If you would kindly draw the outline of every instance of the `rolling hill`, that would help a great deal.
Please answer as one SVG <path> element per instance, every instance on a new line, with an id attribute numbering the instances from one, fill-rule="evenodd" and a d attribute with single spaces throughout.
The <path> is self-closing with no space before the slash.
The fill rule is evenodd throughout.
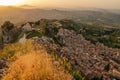
<path id="1" fill-rule="evenodd" d="M 116 14 L 111 12 L 107 10 L 101 9 L 91 10 L 93 9 L 87 10 L 65 10 L 53 9 L 47 10 L 49 9 L 36 9 L 38 8 L 32 9 L 28 9 L 17 7 L 10 6 L 6 7 L 4 6 L 0 6 L 0 23 L 2 23 L 7 20 L 9 20 L 15 23 L 20 23 L 30 21 L 34 21 L 42 18 L 51 19 L 61 19 L 65 18 L 74 19 L 74 20 L 87 23 L 88 22 L 92 22 L 93 24 L 93 22 L 97 24 L 99 23 L 112 24 L 119 26 L 120 24 L 119 25 L 120 21 L 120 14 Z"/>

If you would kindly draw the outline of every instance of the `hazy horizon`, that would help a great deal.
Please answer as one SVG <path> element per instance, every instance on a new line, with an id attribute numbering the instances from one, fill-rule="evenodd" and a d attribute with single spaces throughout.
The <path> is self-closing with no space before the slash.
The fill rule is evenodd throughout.
<path id="1" fill-rule="evenodd" d="M 85 8 L 95 8 L 110 9 L 120 9 L 120 0 L 90 0 L 92 1 L 88 0 L 9 0 L 11 1 L 5 0 L 0 0 L 0 5 L 7 6 L 13 6 L 28 5 L 35 6 L 39 8 L 68 8 L 72 9 Z"/>
<path id="2" fill-rule="evenodd" d="M 120 9 L 120 0 L 108 0 L 110 1 L 106 0 L 90 0 L 92 1 L 88 0 L 39 0 L 41 1 L 37 0 L 32 0 L 27 3 L 34 6 L 43 7 L 53 7 L 68 8 L 82 8 L 80 7 L 86 8 L 90 8 L 88 7 L 92 8 L 96 8 L 111 9 Z"/>

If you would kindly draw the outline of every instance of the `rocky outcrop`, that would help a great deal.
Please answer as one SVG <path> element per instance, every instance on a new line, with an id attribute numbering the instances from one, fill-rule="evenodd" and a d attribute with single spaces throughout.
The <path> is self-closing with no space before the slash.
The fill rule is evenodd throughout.
<path id="1" fill-rule="evenodd" d="M 32 31 L 32 28 L 30 23 L 26 23 L 26 24 L 22 26 L 22 30 L 25 32 L 30 31 Z"/>
<path id="2" fill-rule="evenodd" d="M 67 62 L 71 64 L 71 69 L 72 69 L 78 72 L 79 74 L 84 73 L 84 74 L 87 78 L 92 79 L 94 80 L 96 77 L 103 80 L 114 80 L 112 79 L 119 80 L 120 78 L 120 62 L 119 64 L 120 51 L 119 49 L 115 49 L 109 48 L 99 43 L 98 43 L 95 45 L 93 44 L 89 41 L 85 40 L 83 36 L 80 34 L 75 34 L 77 33 L 71 30 L 63 29 L 59 29 L 58 33 L 55 36 L 59 42 L 59 44 L 56 44 L 54 40 L 55 39 L 47 38 L 48 37 L 37 38 L 36 37 L 35 42 L 39 43 L 39 44 L 44 46 L 48 49 L 52 49 L 56 50 L 56 53 Z M 61 44 L 62 46 L 58 45 Z"/>
<path id="3" fill-rule="evenodd" d="M 13 25 L 15 24 L 10 23 L 12 22 L 7 21 L 1 26 L 2 34 L 3 43 L 10 43 L 15 41 L 16 40 L 17 40 L 19 32 L 19 31 L 16 26 Z"/>
<path id="4" fill-rule="evenodd" d="M 22 39 L 21 37 L 19 41 L 22 42 L 24 41 L 26 36 L 29 37 L 27 36 L 31 37 L 28 39 L 33 39 L 37 44 L 45 46 L 48 51 L 51 50 L 55 51 L 56 54 L 70 64 L 71 69 L 75 71 L 79 74 L 83 73 L 85 76 L 91 80 L 95 80 L 95 78 L 98 78 L 104 80 L 119 80 L 120 78 L 120 49 L 117 49 L 109 48 L 100 43 L 93 44 L 89 41 L 85 40 L 81 33 L 80 35 L 79 32 L 85 32 L 81 30 L 80 31 L 76 24 L 69 20 L 49 20 L 43 19 L 36 22 L 33 22 L 21 27 L 21 28 L 23 31 L 22 33 L 26 34 Z M 19 34 L 16 32 L 19 32 L 19 29 L 17 28 L 11 23 L 7 21 L 7 22 L 4 23 L 1 28 L 2 28 L 3 40 L 4 43 L 8 43 L 14 41 L 15 39 L 16 36 L 17 38 Z M 3 69 L 0 68 L 0 73 L 1 73 Z"/>
<path id="5" fill-rule="evenodd" d="M 1 77 L 4 71 L 6 66 L 6 61 L 7 63 L 6 59 L 2 58 L 0 58 L 0 77 Z"/>

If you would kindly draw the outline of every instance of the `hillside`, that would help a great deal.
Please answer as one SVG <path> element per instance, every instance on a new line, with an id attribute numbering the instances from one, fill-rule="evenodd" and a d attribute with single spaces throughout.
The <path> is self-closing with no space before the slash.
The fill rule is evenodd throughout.
<path id="1" fill-rule="evenodd" d="M 60 80 L 64 80 L 64 79 L 68 80 L 72 80 L 72 79 L 71 75 L 66 72 L 63 67 L 61 67 L 59 62 L 55 60 L 52 56 L 48 54 L 44 48 L 45 47 L 39 46 L 38 46 L 31 41 L 29 40 L 23 44 L 17 43 L 12 44 L 10 45 L 6 45 L 4 49 L 2 51 L 1 49 L 0 60 L 0 80 L 14 80 L 12 79 L 19 80 L 25 80 L 23 79 L 28 80 L 57 80 L 55 79 Z M 3 75 L 1 75 L 2 73 L 2 71 L 4 71 Z M 4 69 L 5 66 L 8 69 Z M 36 48 L 38 49 L 35 49 Z"/>
<path id="2" fill-rule="evenodd" d="M 7 20 L 9 20 L 17 24 L 21 24 L 21 23 L 29 21 L 33 21 L 38 20 L 42 18 L 49 19 L 62 19 L 66 18 L 73 19 L 76 21 L 82 22 L 85 23 L 90 23 L 99 25 L 103 24 L 102 26 L 106 25 L 115 26 L 119 26 L 120 24 L 119 25 L 120 19 L 120 14 L 116 14 L 111 12 L 112 11 L 104 10 L 99 10 L 101 9 L 96 10 L 92 9 L 94 10 L 69 10 L 70 9 L 66 10 L 52 9 L 51 10 L 43 9 L 26 9 L 17 7 L 7 6 L 9 7 L 1 6 L 0 7 L 0 23 L 2 23 Z"/>
<path id="3" fill-rule="evenodd" d="M 99 28 L 84 24 L 74 22 L 73 20 L 65 19 L 57 20 L 59 19 L 39 19 L 41 20 L 30 22 L 32 21 L 23 23 L 20 27 L 15 26 L 12 22 L 6 21 L 1 27 L 2 33 L 1 40 L 1 48 L 3 48 L 3 50 L 0 57 L 0 65 L 4 65 L 0 69 L 1 73 L 3 73 L 7 62 L 12 59 L 13 61 L 12 60 L 13 65 L 9 66 L 7 66 L 8 68 L 8 73 L 12 73 L 11 69 L 15 70 L 10 66 L 14 66 L 14 64 L 22 60 L 24 65 L 28 62 L 25 58 L 29 57 L 34 60 L 35 57 L 31 57 L 31 55 L 24 55 L 28 52 L 32 50 L 36 52 L 36 51 L 40 49 L 34 45 L 32 49 L 27 49 L 27 45 L 29 48 L 31 46 L 29 46 L 24 43 L 28 41 L 26 40 L 32 40 L 33 44 L 37 44 L 37 46 L 42 46 L 49 55 L 53 57 L 56 61 L 54 62 L 60 62 L 60 66 L 61 66 L 65 69 L 62 69 L 66 71 L 69 73 L 63 73 L 67 75 L 71 75 L 71 79 L 68 76 L 68 80 L 71 80 L 72 80 L 72 78 L 76 80 L 102 80 L 112 80 L 114 79 L 119 80 L 120 78 L 120 58 L 119 60 L 120 55 L 119 42 L 119 38 L 118 38 L 120 34 L 119 32 L 119 28 Z M 17 42 L 19 44 L 26 45 L 25 47 L 12 44 Z M 16 60 L 16 55 L 22 54 L 24 56 L 17 59 Z M 111 43 L 107 43 L 108 41 L 105 42 L 103 38 L 102 37 L 107 38 L 105 39 L 111 40 Z M 6 44 L 11 46 L 6 48 Z M 6 76 L 9 76 L 9 74 L 5 73 Z M 117 43 L 117 47 L 115 49 L 116 44 L 114 43 Z M 18 50 L 22 50 L 23 48 L 23 52 L 22 52 Z M 14 56 L 16 61 L 14 63 Z M 19 67 L 19 64 L 15 65 Z M 16 75 L 19 76 L 24 76 L 22 75 Z M 103 37 L 106 35 L 108 37 Z M 31 75 L 36 76 L 32 74 L 31 72 Z M 13 74 L 14 76 L 17 74 Z M 4 80 L 4 76 L 3 74 L 3 78 Z M 16 49 L 17 47 L 18 46 L 18 49 Z M 55 80 L 54 77 L 53 80 Z M 107 35 L 110 34 L 112 35 Z"/>

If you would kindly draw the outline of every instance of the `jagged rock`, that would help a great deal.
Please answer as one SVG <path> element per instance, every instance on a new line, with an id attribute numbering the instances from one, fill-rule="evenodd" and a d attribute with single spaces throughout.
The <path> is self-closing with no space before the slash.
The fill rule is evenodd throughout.
<path id="1" fill-rule="evenodd" d="M 3 74 L 4 70 L 5 69 L 0 69 L 0 74 Z"/>
<path id="2" fill-rule="evenodd" d="M 111 77 L 115 78 L 116 79 L 120 80 L 120 71 L 119 71 L 115 69 L 113 69 L 111 73 Z"/>
<path id="3" fill-rule="evenodd" d="M 3 73 L 5 70 L 5 68 L 8 66 L 6 64 L 7 62 L 5 58 L 0 58 L 0 77 L 1 77 Z"/>
<path id="4" fill-rule="evenodd" d="M 104 80 L 112 80 L 114 78 L 114 79 L 118 79 L 119 75 L 119 66 L 120 66 L 119 62 L 119 58 L 120 51 L 119 49 L 115 49 L 109 48 L 105 46 L 102 44 L 98 43 L 95 45 L 93 44 L 89 41 L 85 40 L 83 36 L 80 34 L 77 35 L 73 30 L 63 29 L 59 29 L 58 32 L 54 37 L 58 37 L 57 39 L 59 43 L 60 44 L 56 44 L 56 40 L 54 41 L 50 41 L 50 38 L 38 38 L 37 41 L 40 45 L 41 44 L 45 43 L 44 44 L 43 46 L 47 46 L 45 47 L 52 49 L 51 44 L 55 49 L 57 54 L 66 61 L 71 64 L 72 69 L 78 72 L 79 73 L 84 73 L 89 79 L 93 79 L 93 80 L 97 78 Z M 114 75 L 109 73 L 110 72 L 113 70 L 114 69 L 117 71 L 113 71 Z M 114 76 L 113 78 L 110 77 L 111 75 Z M 117 55 L 119 56 L 116 56 L 116 52 L 117 50 Z M 63 44 L 62 45 L 62 46 L 59 45 Z M 56 46 L 53 46 L 54 45 Z"/>
<path id="5" fill-rule="evenodd" d="M 19 40 L 19 43 L 25 43 L 27 39 L 26 38 L 26 34 L 24 34 L 23 37 L 22 36 Z"/>
<path id="6" fill-rule="evenodd" d="M 13 26 L 15 25 L 11 23 L 12 22 L 6 21 L 1 27 L 2 32 L 3 36 L 2 34 L 3 42 L 3 43 L 7 43 L 14 42 L 14 40 L 16 40 L 18 36 L 19 31 L 18 31 L 17 27 Z"/>
<path id="7" fill-rule="evenodd" d="M 0 60 L 0 69 L 4 68 L 5 66 L 6 68 L 6 59 L 2 58 Z"/>
<path id="8" fill-rule="evenodd" d="M 25 32 L 30 31 L 32 31 L 32 25 L 30 23 L 26 23 L 26 24 L 22 26 L 22 30 Z"/>
<path id="9" fill-rule="evenodd" d="M 43 19 L 37 22 L 33 22 L 32 25 L 30 23 L 26 24 L 22 27 L 25 30 L 22 32 L 27 31 L 31 31 L 34 26 L 34 30 L 39 31 L 42 33 L 42 37 L 34 37 L 32 38 L 35 42 L 36 43 L 43 46 L 47 48 L 48 51 L 55 51 L 56 54 L 62 58 L 63 58 L 63 60 L 67 62 L 71 65 L 71 69 L 75 70 L 78 74 L 81 74 L 81 72 L 90 79 L 96 79 L 96 77 L 100 79 L 106 80 L 119 79 L 120 75 L 120 54 L 120 50 L 118 49 L 109 48 L 100 43 L 98 43 L 95 45 L 93 44 L 89 41 L 85 40 L 85 38 L 80 34 L 78 34 L 75 32 L 76 28 L 74 28 L 74 26 L 71 21 L 67 20 L 60 21 L 54 20 L 47 20 Z M 14 37 L 14 33 L 15 35 L 17 31 L 17 29 L 13 24 L 9 22 L 5 22 L 2 26 L 3 40 L 3 42 L 7 43 L 11 42 Z M 25 37 L 24 37 L 19 40 L 20 42 L 23 41 Z M 0 63 L 1 66 L 3 64 L 1 63 Z M 56 62 L 53 63 L 56 64 Z"/>

